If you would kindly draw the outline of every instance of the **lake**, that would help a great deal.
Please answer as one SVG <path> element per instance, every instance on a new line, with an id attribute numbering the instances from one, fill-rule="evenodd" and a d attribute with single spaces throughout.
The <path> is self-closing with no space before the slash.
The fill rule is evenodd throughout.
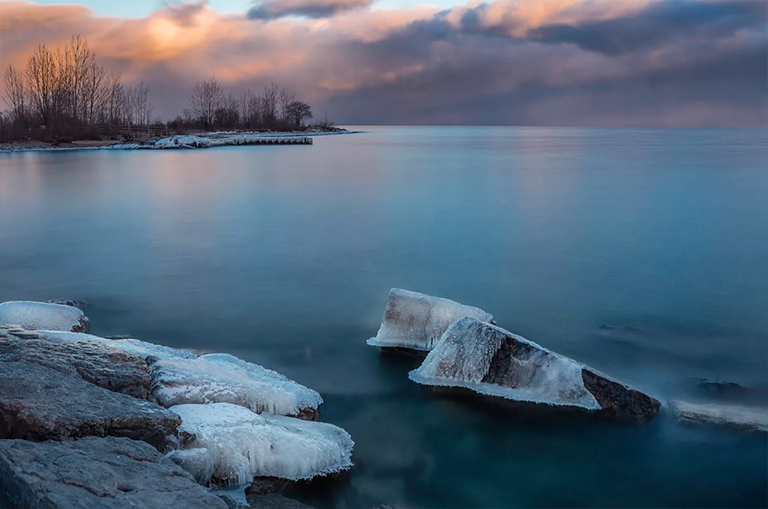
<path id="1" fill-rule="evenodd" d="M 487 401 L 433 393 L 406 378 L 419 359 L 380 355 L 364 341 L 376 334 L 391 286 L 454 299 L 493 312 L 498 325 L 634 385 L 662 400 L 699 398 L 690 379 L 701 378 L 765 387 L 768 383 L 768 142 L 766 131 L 464 127 L 367 127 L 362 134 L 317 137 L 313 146 L 261 146 L 179 151 L 95 151 L 0 153 L 0 300 L 83 299 L 95 335 L 127 335 L 171 346 L 227 352 L 277 370 L 322 393 L 321 419 L 345 427 L 356 442 L 353 471 L 325 488 L 299 495 L 317 507 L 372 507 L 381 503 L 406 507 L 763 506 L 768 505 L 768 437 L 680 425 L 664 411 L 648 425 L 634 426 L 538 409 L 513 409 Z"/>

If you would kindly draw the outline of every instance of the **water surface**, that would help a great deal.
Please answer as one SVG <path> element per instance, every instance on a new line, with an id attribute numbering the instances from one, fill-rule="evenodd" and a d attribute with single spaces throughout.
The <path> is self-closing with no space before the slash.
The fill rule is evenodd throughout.
<path id="1" fill-rule="evenodd" d="M 322 419 L 346 427 L 356 442 L 354 471 L 330 489 L 304 499 L 318 506 L 369 507 L 382 503 L 409 507 L 656 506 L 764 506 L 768 504 L 768 441 L 763 437 L 678 425 L 664 413 L 648 426 L 617 425 L 579 416 L 526 411 L 432 393 L 406 379 L 418 360 L 382 357 L 364 342 L 377 331 L 389 288 L 401 287 L 458 300 L 491 311 L 501 326 L 637 386 L 662 399 L 696 397 L 687 380 L 698 377 L 757 386 L 768 384 L 768 148 L 765 131 L 422 127 L 418 128 L 369 128 L 366 134 L 320 137 L 309 147 L 231 147 L 192 151 L 94 151 L 0 154 L 0 300 L 70 298 L 87 301 L 94 334 L 126 334 L 165 345 L 228 352 L 283 372 L 323 393 Z"/>

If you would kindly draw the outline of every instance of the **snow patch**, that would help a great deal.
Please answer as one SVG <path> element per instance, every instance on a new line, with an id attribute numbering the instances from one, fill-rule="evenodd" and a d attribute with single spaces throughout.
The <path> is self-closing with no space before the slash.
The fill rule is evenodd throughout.
<path id="1" fill-rule="evenodd" d="M 194 358 L 198 356 L 190 351 L 155 344 L 131 338 L 126 339 L 112 340 L 89 334 L 81 333 L 46 330 L 38 330 L 37 332 L 43 334 L 48 341 L 62 343 L 74 343 L 82 341 L 87 341 L 103 343 L 109 346 L 120 349 L 129 353 L 138 355 L 144 358 L 153 357 L 160 359 L 173 358 Z"/>
<path id="2" fill-rule="evenodd" d="M 10 301 L 0 304 L 0 324 L 16 324 L 27 330 L 47 329 L 61 331 L 86 330 L 88 325 L 88 320 L 81 309 L 71 306 L 59 304 L 28 301 Z"/>
<path id="3" fill-rule="evenodd" d="M 250 483 L 254 477 L 275 477 L 292 480 L 310 479 L 316 476 L 339 472 L 352 466 L 351 455 L 354 444 L 349 434 L 341 428 L 325 423 L 304 421 L 293 418 L 266 414 L 258 415 L 243 407 L 227 403 L 214 403 L 205 405 L 188 404 L 175 406 L 169 408 L 183 419 L 178 431 L 192 434 L 196 438 L 188 445 L 193 448 L 204 448 L 208 450 L 215 466 L 214 478 L 226 485 L 242 485 Z"/>
<path id="4" fill-rule="evenodd" d="M 473 318 L 462 318 L 451 324 L 419 368 L 410 372 L 408 377 L 413 381 L 424 385 L 468 388 L 479 393 L 513 400 L 553 405 L 572 406 L 595 410 L 601 408 L 594 396 L 585 386 L 582 377 L 583 365 L 573 360 L 550 351 L 533 342 L 493 325 L 487 324 Z M 516 343 L 498 359 L 494 359 L 502 348 L 509 348 L 509 340 Z M 492 368 L 498 372 L 491 374 Z"/>
<path id="5" fill-rule="evenodd" d="M 452 322 L 463 317 L 471 317 L 484 322 L 492 322 L 492 315 L 478 308 L 461 304 L 450 300 L 401 289 L 393 288 L 390 292 L 380 328 L 376 336 L 367 341 L 367 345 L 382 347 L 396 347 L 427 351 L 431 350 Z"/>
<path id="6" fill-rule="evenodd" d="M 284 415 L 295 415 L 307 408 L 317 408 L 323 401 L 317 392 L 289 379 L 281 374 L 258 365 L 247 362 L 228 354 L 208 354 L 194 359 L 174 358 L 164 358 L 153 363 L 150 368 L 153 379 L 153 395 L 161 405 L 167 407 L 183 404 L 230 403 L 247 408 L 257 413 L 265 412 Z"/>

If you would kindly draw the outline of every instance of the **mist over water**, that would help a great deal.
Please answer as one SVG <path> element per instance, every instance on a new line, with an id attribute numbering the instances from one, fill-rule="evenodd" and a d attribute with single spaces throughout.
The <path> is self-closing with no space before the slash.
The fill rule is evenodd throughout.
<path id="1" fill-rule="evenodd" d="M 318 506 L 369 507 L 382 503 L 411 507 L 652 506 L 768 506 L 768 440 L 764 437 L 678 425 L 665 411 L 646 427 L 615 424 L 579 414 L 517 408 L 482 400 L 431 392 L 406 378 L 421 360 L 380 355 L 364 342 L 377 331 L 391 286 L 449 298 L 490 311 L 500 326 L 633 385 L 661 399 L 705 400 L 691 385 L 690 378 L 735 382 L 752 387 L 768 387 L 768 148 L 765 131 L 454 127 L 370 127 L 365 134 L 319 137 L 311 147 L 235 147 L 190 151 L 98 151 L 0 154 L 0 300 L 66 298 L 86 301 L 94 335 L 124 334 L 171 346 L 227 352 L 277 370 L 323 393 L 322 419 L 348 429 L 356 443 L 353 471 L 319 493 L 303 493 L 304 500 Z"/>

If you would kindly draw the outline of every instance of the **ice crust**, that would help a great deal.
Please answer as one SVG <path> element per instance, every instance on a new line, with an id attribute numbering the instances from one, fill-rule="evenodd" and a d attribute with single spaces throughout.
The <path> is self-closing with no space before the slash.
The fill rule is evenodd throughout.
<path id="1" fill-rule="evenodd" d="M 81 327 L 88 321 L 82 310 L 71 306 L 59 304 L 28 301 L 10 301 L 0 304 L 0 324 L 16 324 L 27 330 L 46 329 L 60 331 L 70 331 Z"/>
<path id="2" fill-rule="evenodd" d="M 196 438 L 186 446 L 196 449 L 207 449 L 214 465 L 214 477 L 224 485 L 242 485 L 250 483 L 254 477 L 276 477 L 291 480 L 309 479 L 317 476 L 339 472 L 352 467 L 351 456 L 354 443 L 348 433 L 340 428 L 327 423 L 303 421 L 295 418 L 265 414 L 259 415 L 243 407 L 227 403 L 214 403 L 205 405 L 191 404 L 174 406 L 169 408 L 183 419 L 178 431 L 192 434 Z"/>
<path id="3" fill-rule="evenodd" d="M 513 400 L 553 405 L 572 406 L 595 410 L 602 408 L 584 384 L 582 377 L 583 365 L 573 360 L 550 351 L 533 342 L 493 325 L 471 318 L 462 318 L 452 323 L 425 359 L 422 365 L 408 374 L 410 379 L 423 385 L 461 387 L 483 394 L 501 397 Z M 525 353 L 518 356 L 510 356 L 502 361 L 503 372 L 511 373 L 505 376 L 505 383 L 488 383 L 487 379 L 494 357 L 509 337 L 523 346 Z"/>
<path id="4" fill-rule="evenodd" d="M 266 412 L 283 415 L 296 415 L 306 408 L 317 408 L 322 402 L 322 398 L 317 392 L 289 379 L 281 374 L 258 365 L 244 361 L 231 355 L 221 353 L 204 355 L 195 359 L 173 358 L 160 359 L 150 366 L 153 379 L 153 395 L 161 405 L 167 407 L 183 404 L 230 403 L 245 407 L 257 413 Z"/>
<path id="5" fill-rule="evenodd" d="M 158 359 L 175 358 L 184 358 L 191 359 L 197 357 L 195 353 L 185 350 L 168 347 L 130 338 L 126 339 L 112 340 L 89 334 L 83 333 L 67 332 L 48 330 L 39 330 L 36 332 L 42 333 L 49 342 L 74 343 L 82 341 L 89 341 L 102 343 L 145 358 L 153 357 Z"/>
<path id="6" fill-rule="evenodd" d="M 393 288 L 390 292 L 380 328 L 376 336 L 367 341 L 367 345 L 382 347 L 395 347 L 426 351 L 431 350 L 452 322 L 463 317 L 471 317 L 484 322 L 492 322 L 492 315 L 478 308 L 461 304 L 450 300 L 401 289 Z"/>

